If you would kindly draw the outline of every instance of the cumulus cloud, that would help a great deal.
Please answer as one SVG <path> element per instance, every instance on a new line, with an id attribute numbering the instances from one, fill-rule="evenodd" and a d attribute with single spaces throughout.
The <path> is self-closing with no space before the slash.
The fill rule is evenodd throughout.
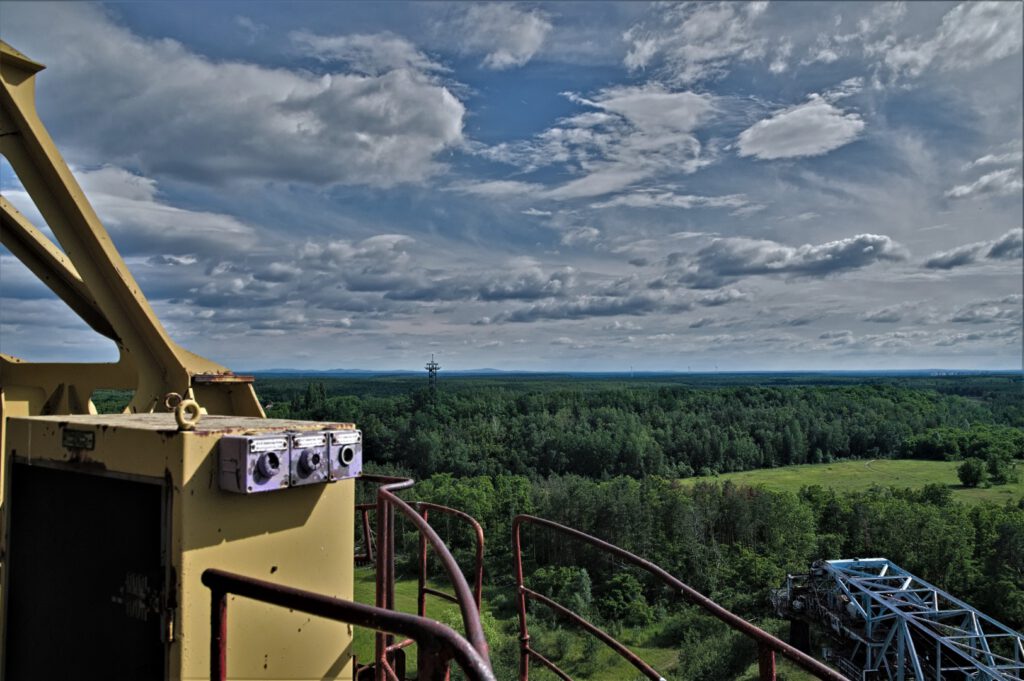
<path id="1" fill-rule="evenodd" d="M 717 238 L 690 257 L 677 257 L 674 263 L 681 268 L 680 280 L 698 288 L 716 288 L 724 284 L 747 276 L 780 274 L 820 277 L 869 266 L 876 263 L 906 260 L 905 249 L 887 235 L 862 234 L 818 245 L 807 244 L 797 247 L 787 246 L 773 241 L 742 238 Z"/>
<path id="2" fill-rule="evenodd" d="M 711 307 L 716 307 L 730 303 L 749 299 L 749 295 L 742 291 L 732 288 L 727 288 L 697 296 L 696 302 L 702 306 Z"/>
<path id="3" fill-rule="evenodd" d="M 156 180 L 114 166 L 106 166 L 92 170 L 75 170 L 75 176 L 119 250 L 125 255 L 146 254 L 164 254 L 178 264 L 191 264 L 196 261 L 191 254 L 221 252 L 227 249 L 246 249 L 255 245 L 259 237 L 258 230 L 232 216 L 215 212 L 187 210 L 168 204 L 161 198 Z M 20 188 L 4 189 L 4 196 L 38 226 L 45 223 L 28 194 Z"/>
<path id="4" fill-rule="evenodd" d="M 326 63 L 335 62 L 343 63 L 356 72 L 374 76 L 396 69 L 409 69 L 421 72 L 443 72 L 448 71 L 443 65 L 431 59 L 408 40 L 389 32 L 373 34 L 357 34 L 330 36 L 320 35 L 305 31 L 296 31 L 288 34 L 299 53 Z"/>
<path id="5" fill-rule="evenodd" d="M 162 173 L 191 181 L 212 182 L 247 179 L 386 186 L 420 182 L 442 169 L 436 155 L 462 143 L 464 105 L 445 87 L 411 69 L 398 69 L 377 75 L 334 72 L 319 76 L 303 70 L 265 67 L 239 61 L 212 61 L 173 40 L 147 40 L 116 24 L 99 6 L 63 3 L 57 12 L 40 3 L 4 7 L 5 38 L 52 67 L 40 92 L 40 108 L 49 112 L 48 122 L 54 129 L 74 128 L 74 143 L 64 150 L 74 159 L 79 144 L 85 156 L 136 167 L 148 175 Z M 146 134 L 124 134 L 129 130 L 145 130 Z"/>
<path id="6" fill-rule="evenodd" d="M 578 177 L 546 190 L 542 197 L 557 200 L 588 198 L 621 191 L 659 173 L 692 173 L 709 162 L 694 132 L 697 127 L 712 116 L 716 108 L 713 96 L 686 91 L 674 92 L 656 83 L 639 86 L 623 86 L 604 89 L 589 98 L 566 92 L 571 101 L 596 110 L 565 118 L 533 139 L 516 143 L 505 143 L 481 149 L 477 152 L 490 159 L 515 165 L 528 172 L 547 166 L 562 165 Z M 527 189 L 520 184 L 511 186 Z"/>
<path id="7" fill-rule="evenodd" d="M 896 323 L 902 320 L 904 312 L 904 305 L 896 305 L 882 308 L 865 314 L 860 318 L 864 321 L 879 323 Z"/>
<path id="8" fill-rule="evenodd" d="M 486 301 L 533 300 L 563 296 L 574 286 L 574 272 L 570 267 L 548 274 L 535 265 L 520 270 L 513 265 L 496 272 L 465 272 L 455 276 L 423 277 L 418 286 L 389 290 L 384 297 L 393 300 L 422 301 L 462 301 L 475 300 Z"/>
<path id="9" fill-rule="evenodd" d="M 724 75 L 734 61 L 744 61 L 763 57 L 766 52 L 765 40 L 756 35 L 755 24 L 758 16 L 764 12 L 767 3 L 750 3 L 742 4 L 723 2 L 658 6 L 651 20 L 631 27 L 623 36 L 630 48 L 623 61 L 630 71 L 657 67 L 658 73 L 669 80 L 684 84 Z M 784 60 L 788 53 L 780 51 L 776 58 Z"/>
<path id="10" fill-rule="evenodd" d="M 965 164 L 964 169 L 970 169 L 976 167 L 1007 164 L 1018 165 L 1024 160 L 1024 153 L 1020 150 L 1011 152 L 992 154 L 987 154 L 971 162 Z"/>
<path id="11" fill-rule="evenodd" d="M 984 195 L 1005 196 L 1019 195 L 1024 188 L 1024 182 L 1020 168 L 1008 168 L 985 174 L 972 183 L 956 186 L 944 193 L 947 197 L 956 199 L 980 196 Z"/>
<path id="12" fill-rule="evenodd" d="M 1024 256 L 1024 229 L 1019 228 L 1015 230 L 1011 230 L 993 242 L 986 255 L 987 258 L 998 259 L 1021 260 Z"/>
<path id="13" fill-rule="evenodd" d="M 620 195 L 608 200 L 591 204 L 591 208 L 634 207 L 648 208 L 663 207 L 686 209 L 697 208 L 727 208 L 738 209 L 748 205 L 749 201 L 745 195 L 739 194 L 716 196 L 707 196 L 683 194 L 678 194 L 669 190 L 661 190 L 654 188 L 648 188 Z"/>
<path id="14" fill-rule="evenodd" d="M 527 10 L 510 3 L 494 3 L 472 4 L 466 7 L 450 35 L 461 42 L 460 48 L 468 54 L 484 54 L 482 66 L 497 70 L 523 66 L 534 57 L 541 48 L 552 26 L 545 13 L 538 10 Z"/>
<path id="15" fill-rule="evenodd" d="M 950 316 L 950 321 L 957 323 L 984 324 L 999 322 L 1009 322 L 1019 325 L 1022 318 L 1022 295 L 1016 294 L 999 299 L 992 299 L 976 301 L 960 307 Z"/>
<path id="16" fill-rule="evenodd" d="M 676 294 L 664 293 L 638 293 L 627 296 L 600 296 L 582 295 L 566 300 L 544 300 L 528 307 L 501 314 L 494 320 L 501 322 L 533 322 L 541 320 L 558 320 L 625 315 L 641 316 L 655 312 L 676 312 L 692 309 L 693 302 Z"/>
<path id="17" fill-rule="evenodd" d="M 511 180 L 490 180 L 492 181 L 459 182 L 451 186 L 450 189 L 461 193 L 477 195 L 488 197 L 502 197 L 526 195 L 538 195 L 543 192 L 544 186 L 538 183 L 534 183 Z"/>
<path id="18" fill-rule="evenodd" d="M 894 74 L 918 76 L 935 63 L 942 71 L 967 70 L 986 65 L 1020 52 L 1022 43 L 1022 24 L 1024 20 L 1021 2 L 963 2 L 946 13 L 935 35 L 927 40 L 916 38 L 893 44 L 884 42 L 873 49 L 884 52 L 884 63 Z"/>
<path id="19" fill-rule="evenodd" d="M 592 227 L 581 227 L 569 231 L 564 234 L 560 241 L 563 245 L 572 246 L 591 244 L 595 242 L 601 234 L 599 229 Z"/>
<path id="20" fill-rule="evenodd" d="M 864 129 L 864 122 L 858 113 L 845 113 L 818 95 L 812 95 L 808 102 L 776 113 L 769 118 L 760 121 L 743 131 L 738 138 L 739 156 L 752 156 L 764 160 L 821 155 L 854 141 Z"/>
<path id="21" fill-rule="evenodd" d="M 623 190 L 646 178 L 650 175 L 650 171 L 646 169 L 636 169 L 612 163 L 594 168 L 582 177 L 568 182 L 545 192 L 546 197 L 558 200 L 564 200 L 595 197 Z"/>
<path id="22" fill-rule="evenodd" d="M 605 325 L 601 328 L 605 330 L 618 331 L 622 330 L 627 331 L 638 331 L 643 330 L 641 326 L 634 322 L 629 320 L 621 321 L 623 320 L 615 320 L 609 324 Z"/>
<path id="23" fill-rule="evenodd" d="M 1024 256 L 1024 232 L 1020 227 L 1009 231 L 995 240 L 970 243 L 950 250 L 936 253 L 932 255 L 925 261 L 924 266 L 930 269 L 942 269 L 946 270 L 975 263 L 984 260 L 1015 260 L 1020 261 Z"/>
<path id="24" fill-rule="evenodd" d="M 1001 342 L 1006 345 L 1019 346 L 1021 337 L 1021 331 L 1019 327 L 995 331 L 978 331 L 962 333 L 945 333 L 933 339 L 931 344 L 940 347 L 954 346 L 969 343 L 985 343 L 990 345 Z"/>

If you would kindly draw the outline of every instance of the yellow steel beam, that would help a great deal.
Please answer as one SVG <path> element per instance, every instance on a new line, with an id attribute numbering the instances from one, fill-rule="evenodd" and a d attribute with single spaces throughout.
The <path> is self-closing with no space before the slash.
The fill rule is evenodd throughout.
<path id="1" fill-rule="evenodd" d="M 48 238 L 33 225 L 4 197 L 0 196 L 0 242 L 92 328 L 97 332 L 116 342 L 118 337 L 104 315 L 99 309 L 72 263 Z"/>
<path id="2" fill-rule="evenodd" d="M 35 76 L 43 67 L 0 41 L 0 151 L 7 159 L 67 256 L 63 261 L 36 240 L 21 240 L 19 258 L 27 253 L 41 270 L 51 274 L 62 271 L 61 295 L 90 325 L 104 327 L 94 313 L 100 314 L 121 349 L 122 362 L 133 367 L 136 377 L 130 411 L 142 412 L 157 410 L 168 392 L 186 394 L 193 390 L 194 377 L 222 376 L 224 380 L 202 384 L 208 411 L 263 416 L 263 411 L 248 380 L 231 381 L 231 372 L 221 365 L 187 351 L 171 341 L 40 120 L 35 105 Z M 32 233 L 4 210 L 4 226 L 16 225 L 12 239 Z M 11 385 L 6 377 L 0 379 L 0 388 Z M 76 365 L 66 365 L 71 373 Z M 62 268 L 59 261 L 71 266 Z M 79 280 L 85 291 L 74 282 Z M 73 271 L 78 277 L 68 277 Z"/>

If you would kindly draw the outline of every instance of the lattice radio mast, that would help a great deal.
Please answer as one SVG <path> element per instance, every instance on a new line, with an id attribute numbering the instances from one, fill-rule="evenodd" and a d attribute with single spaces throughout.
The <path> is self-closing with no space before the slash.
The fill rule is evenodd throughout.
<path id="1" fill-rule="evenodd" d="M 434 356 L 432 353 L 430 362 L 428 362 L 425 368 L 428 372 L 428 386 L 431 394 L 435 394 L 437 386 L 437 372 L 442 367 L 434 360 Z"/>

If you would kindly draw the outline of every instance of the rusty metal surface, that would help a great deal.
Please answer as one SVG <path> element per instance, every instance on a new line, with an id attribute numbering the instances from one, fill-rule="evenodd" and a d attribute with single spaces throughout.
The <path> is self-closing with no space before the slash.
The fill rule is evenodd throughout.
<path id="1" fill-rule="evenodd" d="M 759 643 L 758 650 L 759 678 L 763 681 L 775 681 L 776 677 L 776 664 L 774 651 L 763 643 Z"/>
<path id="2" fill-rule="evenodd" d="M 356 504 L 355 510 L 359 517 L 359 520 L 363 535 L 364 549 L 362 553 L 355 553 L 354 560 L 356 565 L 364 565 L 374 563 L 375 549 L 375 538 L 371 530 L 369 516 L 369 512 L 376 509 L 376 503 Z M 361 481 L 365 478 L 361 477 L 356 480 Z"/>
<path id="3" fill-rule="evenodd" d="M 775 680 L 774 652 L 780 654 L 817 678 L 832 681 L 848 681 L 847 677 L 800 651 L 718 604 L 676 578 L 657 565 L 619 547 L 585 533 L 549 520 L 528 515 L 518 515 L 513 519 L 512 532 L 518 607 L 520 622 L 520 681 L 528 681 L 530 658 L 536 659 L 557 673 L 564 679 L 570 678 L 558 669 L 548 660 L 544 659 L 529 646 L 530 638 L 527 624 L 526 601 L 528 596 L 535 593 L 525 587 L 523 574 L 520 529 L 523 524 L 533 524 L 567 535 L 611 554 L 649 573 L 671 588 L 677 591 L 689 602 L 700 607 L 708 613 L 759 644 L 759 668 L 762 681 Z M 546 598 L 541 602 L 554 603 Z"/>
<path id="4" fill-rule="evenodd" d="M 193 383 L 203 384 L 224 383 L 244 383 L 251 384 L 255 382 L 255 377 L 251 375 L 242 375 L 231 372 L 225 372 L 221 373 L 215 373 L 197 374 L 192 377 Z"/>
<path id="5" fill-rule="evenodd" d="M 226 637 L 227 595 L 231 594 L 320 617 L 364 627 L 396 633 L 413 639 L 417 642 L 421 664 L 419 678 L 423 681 L 443 679 L 448 660 L 455 660 L 471 681 L 496 681 L 488 661 L 465 639 L 444 624 L 418 616 L 330 597 L 214 569 L 208 569 L 202 573 L 202 582 L 211 590 L 211 681 L 225 681 L 227 677 Z"/>
<path id="6" fill-rule="evenodd" d="M 328 421 L 323 422 L 289 419 L 266 419 L 261 417 L 208 414 L 203 416 L 201 423 L 195 430 L 196 434 L 232 433 L 236 432 L 305 431 L 335 430 L 348 428 L 353 424 Z M 174 415 L 171 411 L 162 413 L 72 414 L 33 417 L 39 421 L 55 423 L 62 427 L 107 428 L 129 428 L 134 430 L 173 431 L 178 430 Z"/>

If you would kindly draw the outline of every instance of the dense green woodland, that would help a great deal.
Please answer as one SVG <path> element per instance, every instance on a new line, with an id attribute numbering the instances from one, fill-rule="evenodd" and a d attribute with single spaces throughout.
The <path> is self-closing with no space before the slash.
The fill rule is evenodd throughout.
<path id="1" fill-rule="evenodd" d="M 523 474 L 534 478 L 565 473 L 600 479 L 615 475 L 681 477 L 852 458 L 916 457 L 1010 461 L 1024 453 L 1024 402 L 1021 383 L 1012 379 L 967 379 L 944 390 L 883 382 L 872 385 L 714 386 L 577 383 L 553 380 L 504 385 L 466 379 L 442 386 L 435 397 L 422 388 L 402 393 L 358 396 L 344 393 L 343 382 L 311 382 L 306 379 L 260 381 L 260 397 L 274 405 L 268 411 L 271 416 L 355 421 L 363 430 L 369 458 L 377 464 L 401 466 L 422 478 L 442 471 L 460 475 Z M 953 394 L 955 387 L 969 394 Z"/>
<path id="2" fill-rule="evenodd" d="M 443 380 L 436 395 L 426 390 L 423 379 L 258 378 L 257 388 L 271 416 L 356 422 L 363 430 L 366 462 L 371 469 L 414 476 L 420 482 L 404 495 L 460 508 L 482 521 L 488 537 L 486 568 L 490 612 L 484 619 L 501 677 L 511 676 L 516 657 L 510 530 L 512 516 L 526 512 L 558 520 L 633 550 L 765 628 L 785 635 L 785 623 L 772 619 L 766 595 L 792 572 L 802 572 L 815 559 L 884 555 L 1019 630 L 1024 624 L 1024 503 L 964 505 L 953 500 L 950 488 L 933 484 L 919 490 L 882 489 L 842 494 L 819 487 L 806 487 L 798 494 L 708 482 L 682 486 L 678 478 L 793 464 L 894 457 L 965 461 L 981 468 L 977 484 L 995 484 L 1018 475 L 1017 462 L 1024 457 L 1024 385 L 1019 375 L 876 379 L 835 376 L 648 378 L 633 381 L 510 377 Z M 670 649 L 672 679 L 739 679 L 756 655 L 751 644 L 644 579 L 579 545 L 540 530 L 526 529 L 524 536 L 528 579 L 536 587 L 646 649 Z M 604 678 L 596 642 L 578 637 L 538 609 L 530 629 L 539 648 L 579 678 Z M 462 527 L 440 518 L 437 525 L 464 566 L 471 563 L 470 538 Z M 411 530 L 402 537 L 399 555 L 412 562 L 417 541 Z M 400 567 L 412 575 L 410 561 Z"/>
<path id="3" fill-rule="evenodd" d="M 768 591 L 784 582 L 786 573 L 804 571 L 813 559 L 882 555 L 957 595 L 1018 630 L 1024 625 L 1024 508 L 1010 504 L 969 506 L 951 501 L 949 489 L 935 484 L 918 491 L 882 489 L 843 495 L 815 486 L 794 494 L 710 482 L 688 487 L 662 478 L 591 480 L 577 476 L 555 476 L 542 481 L 508 475 L 462 478 L 441 474 L 420 483 L 411 491 L 419 498 L 462 508 L 482 521 L 488 535 L 487 576 L 500 613 L 513 618 L 511 580 L 510 517 L 523 512 L 555 519 L 618 544 L 652 560 L 701 591 L 768 628 L 780 630 L 780 624 L 769 622 Z M 715 678 L 710 669 L 743 669 L 753 657 L 744 653 L 744 642 L 668 596 L 643 578 L 563 537 L 529 527 L 523 531 L 528 573 L 537 588 L 614 629 L 625 626 L 644 627 L 648 642 L 667 641 L 695 626 L 719 640 L 722 650 L 708 658 L 707 646 L 681 647 L 677 678 Z M 442 520 L 438 522 L 463 565 L 471 564 L 469 535 Z M 415 553 L 415 535 L 405 537 L 405 555 Z M 736 678 L 736 674 L 722 672 L 718 678 Z"/>
<path id="4" fill-rule="evenodd" d="M 409 380 L 410 391 L 395 390 L 395 383 L 357 394 L 345 381 L 261 381 L 259 389 L 274 416 L 354 421 L 364 430 L 366 459 L 384 470 L 407 473 L 421 480 L 408 496 L 459 507 L 481 520 L 488 535 L 487 579 L 494 620 L 488 627 L 499 667 L 514 670 L 516 653 L 510 536 L 510 518 L 523 511 L 562 521 L 635 551 L 764 627 L 784 635 L 786 625 L 771 618 L 766 595 L 792 572 L 804 571 L 813 559 L 884 555 L 1017 628 L 1024 626 L 1024 507 L 985 505 L 970 507 L 952 501 L 950 490 L 942 486 L 841 495 L 820 487 L 806 488 L 798 495 L 709 483 L 690 487 L 677 484 L 676 477 L 850 458 L 901 457 L 982 461 L 1012 477 L 1016 460 L 1024 457 L 1024 405 L 1019 377 L 985 378 L 788 383 L 774 386 L 700 383 L 468 379 L 443 382 L 436 396 Z M 640 646 L 662 646 L 679 650 L 671 678 L 736 679 L 756 656 L 748 641 L 676 600 L 644 578 L 556 535 L 529 529 L 523 535 L 531 584 Z M 603 678 L 594 642 L 579 638 L 540 609 L 534 611 L 534 638 L 544 651 L 580 677 Z M 463 566 L 471 563 L 469 535 L 443 519 L 440 523 Z M 399 555 L 414 556 L 416 535 L 408 533 Z"/>

